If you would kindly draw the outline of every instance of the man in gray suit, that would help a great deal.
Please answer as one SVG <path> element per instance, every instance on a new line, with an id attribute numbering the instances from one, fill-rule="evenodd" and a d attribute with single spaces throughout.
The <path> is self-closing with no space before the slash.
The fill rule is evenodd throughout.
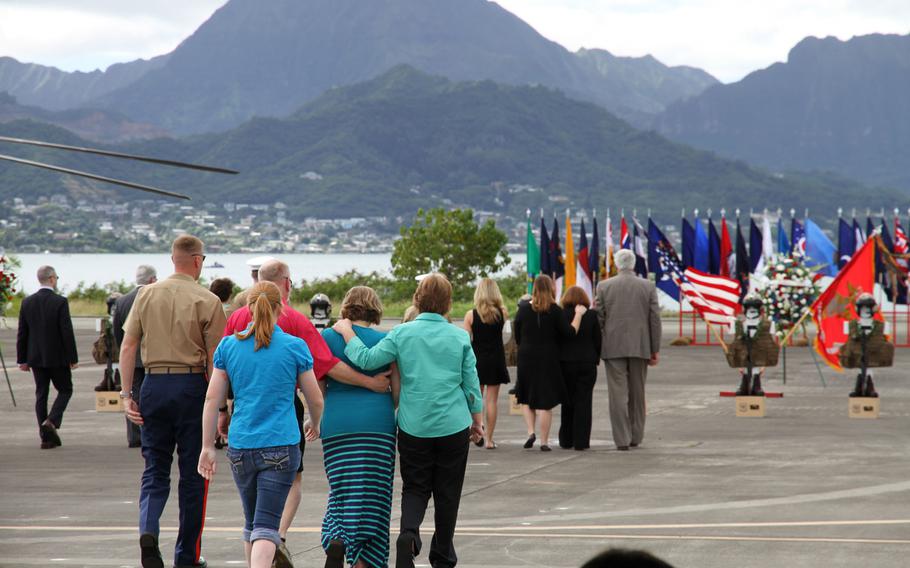
<path id="1" fill-rule="evenodd" d="M 645 420 L 645 395 L 644 390 L 648 366 L 657 366 L 661 335 L 660 310 L 655 286 L 647 280 L 637 277 L 634 271 L 636 258 L 631 250 L 621 250 L 614 256 L 619 275 L 598 284 L 595 297 L 595 309 L 602 328 L 602 346 L 601 355 L 605 361 L 613 438 L 618 450 L 624 451 L 640 445 L 643 439 Z"/>
<path id="2" fill-rule="evenodd" d="M 140 265 L 136 272 L 136 287 L 128 293 L 118 298 L 115 303 L 112 325 L 118 351 L 124 337 L 123 326 L 127 319 L 140 289 L 144 286 L 157 282 L 157 273 L 155 268 L 149 265 Z M 145 372 L 140 355 L 137 351 L 134 367 L 132 394 L 134 400 L 138 401 Z M 128 446 L 132 448 L 141 447 L 141 427 L 134 424 L 126 418 Z"/>

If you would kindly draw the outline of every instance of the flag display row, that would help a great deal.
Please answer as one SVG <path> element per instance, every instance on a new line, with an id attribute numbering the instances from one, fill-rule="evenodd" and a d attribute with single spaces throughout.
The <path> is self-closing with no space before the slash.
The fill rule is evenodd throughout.
<path id="1" fill-rule="evenodd" d="M 892 224 L 882 216 L 877 223 L 868 215 L 864 228 L 856 218 L 838 220 L 837 245 L 812 219 L 791 217 L 789 231 L 782 216 L 777 219 L 775 241 L 770 217 L 766 214 L 748 216 L 748 240 L 738 212 L 732 223 L 723 212 L 717 222 L 710 216 L 700 220 L 696 209 L 694 219 L 682 216 L 679 247 L 675 247 L 649 216 L 646 229 L 635 216 L 620 215 L 618 248 L 632 250 L 636 256 L 635 273 L 646 278 L 652 273 L 657 287 L 678 301 L 685 297 L 694 306 L 685 286 L 700 275 L 729 279 L 738 282 L 740 298 L 749 291 L 752 275 L 761 274 L 774 254 L 799 255 L 816 275 L 835 277 L 872 234 L 880 234 L 887 250 L 895 255 L 900 268 L 906 274 L 910 268 L 907 259 L 900 256 L 910 254 L 910 244 L 896 209 Z M 529 211 L 527 225 L 529 293 L 534 276 L 546 273 L 555 279 L 559 291 L 574 285 L 581 286 L 590 296 L 597 283 L 615 273 L 613 262 L 614 245 L 612 220 L 608 210 L 604 223 L 604 235 L 600 236 L 597 215 L 592 217 L 592 240 L 588 242 L 585 218 L 580 220 L 577 246 L 569 211 L 565 217 L 565 254 L 561 245 L 559 221 L 554 217 L 550 231 L 542 215 L 535 238 Z M 881 261 L 876 259 L 876 279 L 885 289 L 887 296 L 898 303 L 907 304 L 906 279 L 887 278 Z M 601 240 L 604 246 L 603 255 L 600 250 Z"/>

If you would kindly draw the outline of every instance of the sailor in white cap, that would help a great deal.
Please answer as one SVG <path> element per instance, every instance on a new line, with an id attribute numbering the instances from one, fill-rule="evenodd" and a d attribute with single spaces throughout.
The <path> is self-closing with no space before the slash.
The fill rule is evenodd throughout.
<path id="1" fill-rule="evenodd" d="M 261 266 L 267 262 L 277 260 L 273 257 L 269 256 L 260 256 L 249 259 L 245 263 L 249 266 L 251 271 L 252 284 L 256 284 L 259 280 L 258 274 Z M 235 311 L 246 304 L 247 297 L 249 288 L 242 291 L 235 296 L 226 315 L 229 317 Z"/>

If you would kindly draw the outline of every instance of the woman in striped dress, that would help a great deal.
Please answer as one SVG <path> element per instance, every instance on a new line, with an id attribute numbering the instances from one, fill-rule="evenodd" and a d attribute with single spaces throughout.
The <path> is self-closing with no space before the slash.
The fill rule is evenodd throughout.
<path id="1" fill-rule="evenodd" d="M 389 553 L 389 532 L 396 449 L 396 430 L 395 413 L 399 384 L 397 373 L 392 374 L 392 392 L 377 393 L 364 388 L 340 383 L 328 378 L 325 382 L 325 405 L 321 428 L 325 468 L 329 484 L 328 504 L 322 527 L 322 543 L 327 555 L 326 568 L 342 568 L 346 557 L 348 564 L 360 568 L 387 567 Z M 368 287 L 358 286 L 348 291 L 342 303 L 341 318 L 352 320 L 355 334 L 369 347 L 378 343 L 386 334 L 370 328 L 381 321 L 382 305 L 375 291 Z M 333 354 L 359 372 L 372 375 L 382 372 L 389 367 L 368 372 L 355 366 L 344 354 L 345 342 L 343 337 L 331 329 L 327 329 L 322 333 Z"/>

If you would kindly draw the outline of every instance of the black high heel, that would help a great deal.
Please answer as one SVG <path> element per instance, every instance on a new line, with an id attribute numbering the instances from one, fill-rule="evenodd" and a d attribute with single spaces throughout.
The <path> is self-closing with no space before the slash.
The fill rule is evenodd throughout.
<path id="1" fill-rule="evenodd" d="M 528 449 L 532 448 L 536 440 L 536 434 L 532 433 L 528 438 L 523 447 L 526 449 Z"/>

